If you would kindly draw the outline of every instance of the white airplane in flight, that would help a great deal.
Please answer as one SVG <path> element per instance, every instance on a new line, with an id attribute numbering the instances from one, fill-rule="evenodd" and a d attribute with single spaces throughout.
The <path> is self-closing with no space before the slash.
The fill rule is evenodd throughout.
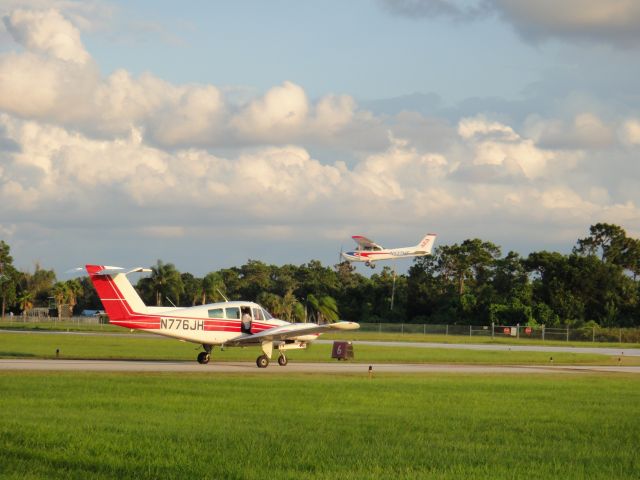
<path id="1" fill-rule="evenodd" d="M 415 246 L 386 249 L 363 236 L 356 235 L 352 237 L 358 245 L 355 251 L 343 252 L 342 255 L 348 262 L 365 262 L 365 265 L 373 269 L 376 261 L 427 255 L 431 253 L 437 234 L 428 234 Z"/>
<path id="2" fill-rule="evenodd" d="M 351 330 L 359 328 L 359 323 L 342 321 L 330 324 L 292 323 L 273 318 L 266 310 L 256 303 L 241 301 L 230 301 L 191 307 L 154 307 L 146 306 L 127 278 L 127 274 L 135 272 L 149 272 L 149 269 L 135 268 L 127 271 L 121 267 L 86 265 L 86 269 L 108 316 L 111 324 L 131 329 L 136 329 L 202 345 L 204 350 L 197 357 L 197 361 L 202 364 L 208 364 L 213 346 L 243 346 L 257 345 L 261 346 L 263 354 L 257 357 L 256 363 L 259 368 L 267 368 L 275 347 L 280 353 L 278 360 L 279 365 L 284 366 L 288 363 L 284 351 L 304 348 L 321 334 L 333 330 Z"/>

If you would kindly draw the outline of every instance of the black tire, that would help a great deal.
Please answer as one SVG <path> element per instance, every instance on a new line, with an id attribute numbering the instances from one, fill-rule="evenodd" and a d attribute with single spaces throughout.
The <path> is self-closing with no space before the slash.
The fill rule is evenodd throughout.
<path id="1" fill-rule="evenodd" d="M 288 362 L 288 361 L 285 355 L 280 355 L 278 358 L 278 364 L 281 366 L 286 366 Z"/>
<path id="2" fill-rule="evenodd" d="M 199 364 L 206 364 L 209 362 L 210 358 L 210 354 L 206 352 L 200 352 L 198 355 L 197 360 Z"/>
<path id="3" fill-rule="evenodd" d="M 269 364 L 269 359 L 266 355 L 262 355 L 258 357 L 257 358 L 256 363 L 259 368 L 266 368 Z"/>

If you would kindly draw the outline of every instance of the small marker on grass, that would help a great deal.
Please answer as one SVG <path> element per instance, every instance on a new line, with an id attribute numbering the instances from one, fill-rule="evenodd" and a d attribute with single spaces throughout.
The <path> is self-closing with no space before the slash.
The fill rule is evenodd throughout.
<path id="1" fill-rule="evenodd" d="M 371 365 L 370 365 L 368 369 L 368 374 L 370 380 L 372 377 L 372 373 L 373 369 Z"/>
<path id="2" fill-rule="evenodd" d="M 56 358 L 60 357 L 59 356 L 60 351 L 58 347 L 56 350 Z"/>

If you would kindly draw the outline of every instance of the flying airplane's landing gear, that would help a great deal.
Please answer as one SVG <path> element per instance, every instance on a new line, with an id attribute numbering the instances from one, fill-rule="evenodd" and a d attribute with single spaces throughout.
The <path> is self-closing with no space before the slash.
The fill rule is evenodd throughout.
<path id="1" fill-rule="evenodd" d="M 367 261 L 366 263 L 365 261 L 365 266 L 369 267 L 369 268 L 373 269 L 375 268 L 375 264 L 372 262 Z"/>
<path id="2" fill-rule="evenodd" d="M 278 364 L 281 366 L 286 366 L 288 362 L 288 361 L 285 355 L 283 354 L 281 354 L 278 358 Z"/>
<path id="3" fill-rule="evenodd" d="M 269 364 L 269 359 L 266 355 L 262 355 L 257 358 L 256 363 L 259 368 L 266 368 Z"/>

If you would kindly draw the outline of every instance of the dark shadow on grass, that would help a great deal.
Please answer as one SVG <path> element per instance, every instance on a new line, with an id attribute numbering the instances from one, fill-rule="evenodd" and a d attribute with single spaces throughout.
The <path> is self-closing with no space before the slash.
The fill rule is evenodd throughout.
<path id="1" fill-rule="evenodd" d="M 10 352 L 0 351 L 0 358 L 29 358 L 36 357 L 36 355 L 31 353 L 19 352 Z"/>

